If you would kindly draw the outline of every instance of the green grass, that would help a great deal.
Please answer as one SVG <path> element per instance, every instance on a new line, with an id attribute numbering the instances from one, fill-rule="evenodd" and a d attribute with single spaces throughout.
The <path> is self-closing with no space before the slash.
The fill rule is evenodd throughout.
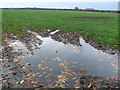
<path id="1" fill-rule="evenodd" d="M 56 28 L 60 30 L 66 30 L 70 32 L 77 32 L 81 34 L 87 34 L 92 36 L 97 40 L 102 42 L 108 45 L 111 45 L 118 44 L 118 14 L 116 13 L 95 12 L 80 11 L 76 11 L 52 10 L 9 10 L 3 9 L 3 22 L 2 26 L 3 30 L 10 31 L 8 32 L 15 33 L 22 33 L 22 29 L 26 29 L 30 28 L 31 29 L 42 30 Z M 89 19 L 77 19 L 73 17 L 79 17 L 81 16 L 86 16 L 103 17 L 109 17 L 109 19 Z"/>
<path id="2" fill-rule="evenodd" d="M 2 9 L 0 9 L 0 42 L 2 38 Z"/>

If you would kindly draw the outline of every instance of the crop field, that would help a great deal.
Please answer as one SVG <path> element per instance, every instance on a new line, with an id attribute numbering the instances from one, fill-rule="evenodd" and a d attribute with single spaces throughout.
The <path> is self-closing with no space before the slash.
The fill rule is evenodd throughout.
<path id="1" fill-rule="evenodd" d="M 118 13 L 97 12 L 77 11 L 73 11 L 57 10 L 36 10 L 24 9 L 26 10 L 20 9 L 3 9 L 2 12 L 2 28 L 3 32 L 6 31 L 10 32 L 11 33 L 16 33 L 20 34 L 25 33 L 21 30 L 26 29 L 33 29 L 41 31 L 42 30 L 50 29 L 54 29 L 65 30 L 69 32 L 76 32 L 80 34 L 87 35 L 85 34 L 93 36 L 95 39 L 105 44 L 110 45 L 117 45 L 118 43 Z M 99 18 L 96 18 L 97 17 Z"/>

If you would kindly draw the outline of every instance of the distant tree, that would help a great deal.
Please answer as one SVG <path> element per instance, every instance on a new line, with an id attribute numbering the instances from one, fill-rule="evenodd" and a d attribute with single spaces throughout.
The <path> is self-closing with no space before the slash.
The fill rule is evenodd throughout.
<path id="1" fill-rule="evenodd" d="M 78 7 L 74 7 L 74 10 L 79 10 L 79 8 Z"/>
<path id="2" fill-rule="evenodd" d="M 96 9 L 92 8 L 86 8 L 86 10 L 89 10 L 92 11 Z"/>

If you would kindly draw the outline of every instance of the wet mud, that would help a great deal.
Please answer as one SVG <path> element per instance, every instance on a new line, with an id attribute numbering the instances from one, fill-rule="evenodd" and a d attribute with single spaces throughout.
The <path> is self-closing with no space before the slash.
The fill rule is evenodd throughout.
<path id="1" fill-rule="evenodd" d="M 36 32 L 38 31 L 24 29 L 25 35 L 24 37 L 18 35 L 12 34 L 6 33 L 8 32 L 3 33 L 3 40 L 0 54 L 2 55 L 0 63 L 0 65 L 2 68 L 1 73 L 2 77 L 0 78 L 0 82 L 2 82 L 2 87 L 5 88 L 95 88 L 118 88 L 118 59 L 117 61 L 118 56 L 116 54 L 114 55 L 110 54 L 106 52 L 106 53 L 93 47 L 84 40 L 85 39 L 81 37 L 76 33 L 69 33 L 65 31 L 55 30 L 46 30 L 42 32 Z"/>

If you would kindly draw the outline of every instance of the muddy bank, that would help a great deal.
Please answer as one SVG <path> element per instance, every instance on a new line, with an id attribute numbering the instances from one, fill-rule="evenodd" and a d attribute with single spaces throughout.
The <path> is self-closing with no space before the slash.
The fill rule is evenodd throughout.
<path id="1" fill-rule="evenodd" d="M 37 32 L 38 34 L 43 37 L 50 37 L 56 41 L 61 42 L 65 44 L 69 44 L 68 43 L 75 45 L 79 45 L 78 46 L 80 45 L 81 46 L 80 42 L 79 44 L 79 35 L 76 34 L 78 33 L 69 33 L 65 31 L 55 30 L 56 29 L 52 29 L 50 30 L 46 30 L 39 32 Z M 23 29 L 25 30 L 23 31 L 29 32 L 29 30 L 28 30 Z M 34 31 L 36 32 L 35 30 L 30 30 L 31 31 L 35 32 Z M 34 34 L 36 33 L 32 33 Z"/>
<path id="2" fill-rule="evenodd" d="M 73 44 L 76 42 L 73 43 L 72 40 L 75 40 L 77 42 L 79 41 L 79 37 L 81 37 L 88 43 L 95 48 L 99 50 L 103 50 L 101 51 L 112 54 L 118 54 L 118 47 L 114 47 L 106 45 L 100 42 L 99 42 L 92 37 L 93 36 L 87 35 L 81 35 L 80 33 L 80 35 L 74 32 L 69 33 L 66 31 L 62 31 L 58 30 L 55 34 L 50 34 L 51 32 L 56 31 L 56 29 L 46 30 L 40 32 L 35 30 L 31 30 L 31 29 L 29 30 L 34 31 L 38 33 L 43 37 L 47 37 L 50 36 L 57 41 L 61 41 L 65 43 L 64 41 L 66 41 L 72 44 Z M 62 41 L 63 37 L 65 40 Z M 77 44 L 79 45 L 79 43 L 76 43 Z M 23 30 L 26 31 L 26 29 Z"/>
<path id="3" fill-rule="evenodd" d="M 118 54 L 119 52 L 118 51 L 118 47 L 114 47 L 106 45 L 100 42 L 99 42 L 92 37 L 93 36 L 87 35 L 81 35 L 87 43 L 88 43 L 95 48 L 99 50 L 103 50 L 101 51 L 111 54 L 115 55 L 113 54 Z"/>
<path id="4" fill-rule="evenodd" d="M 13 34 L 5 33 L 3 33 L 2 53 L 2 59 L 1 63 L 2 69 L 2 77 L 0 80 L 2 83 L 3 88 L 117 88 L 117 56 L 102 53 L 101 51 L 97 50 L 96 50 L 82 39 L 81 39 L 77 33 L 67 33 L 66 31 L 62 31 L 56 30 L 52 29 L 54 30 L 46 30 L 42 32 L 37 32 L 33 30 L 24 30 L 25 34 L 25 36 L 21 36 Z M 105 70 L 103 69 L 106 68 Z"/>
<path id="5" fill-rule="evenodd" d="M 18 63 L 23 59 L 18 59 L 18 57 L 22 56 L 23 58 L 25 53 L 29 53 L 34 54 L 33 50 L 35 49 L 33 47 L 32 49 L 31 43 L 36 44 L 41 44 L 41 41 L 33 38 L 36 38 L 32 35 L 29 35 L 31 37 L 28 37 L 28 35 L 24 39 L 20 39 L 20 37 L 18 35 L 6 33 L 3 33 L 3 39 L 2 48 L 1 55 L 2 61 L 0 63 L 1 68 L 2 66 L 1 70 L 1 74 L 2 78 L 1 77 L 0 82 L 2 82 L 2 87 L 5 88 L 13 88 L 11 87 L 16 88 L 33 88 L 33 87 L 29 81 L 26 77 L 26 74 L 30 73 L 32 70 L 27 67 L 26 66 L 26 65 Z M 24 52 L 22 51 L 23 47 L 22 49 L 22 44 L 20 43 L 19 44 L 19 45 L 21 44 L 21 47 L 17 47 L 17 45 L 14 49 L 13 45 L 12 47 L 9 42 L 11 41 L 13 42 L 17 40 L 19 42 L 21 42 L 19 41 L 24 42 L 24 43 L 28 50 L 27 52 Z"/>

